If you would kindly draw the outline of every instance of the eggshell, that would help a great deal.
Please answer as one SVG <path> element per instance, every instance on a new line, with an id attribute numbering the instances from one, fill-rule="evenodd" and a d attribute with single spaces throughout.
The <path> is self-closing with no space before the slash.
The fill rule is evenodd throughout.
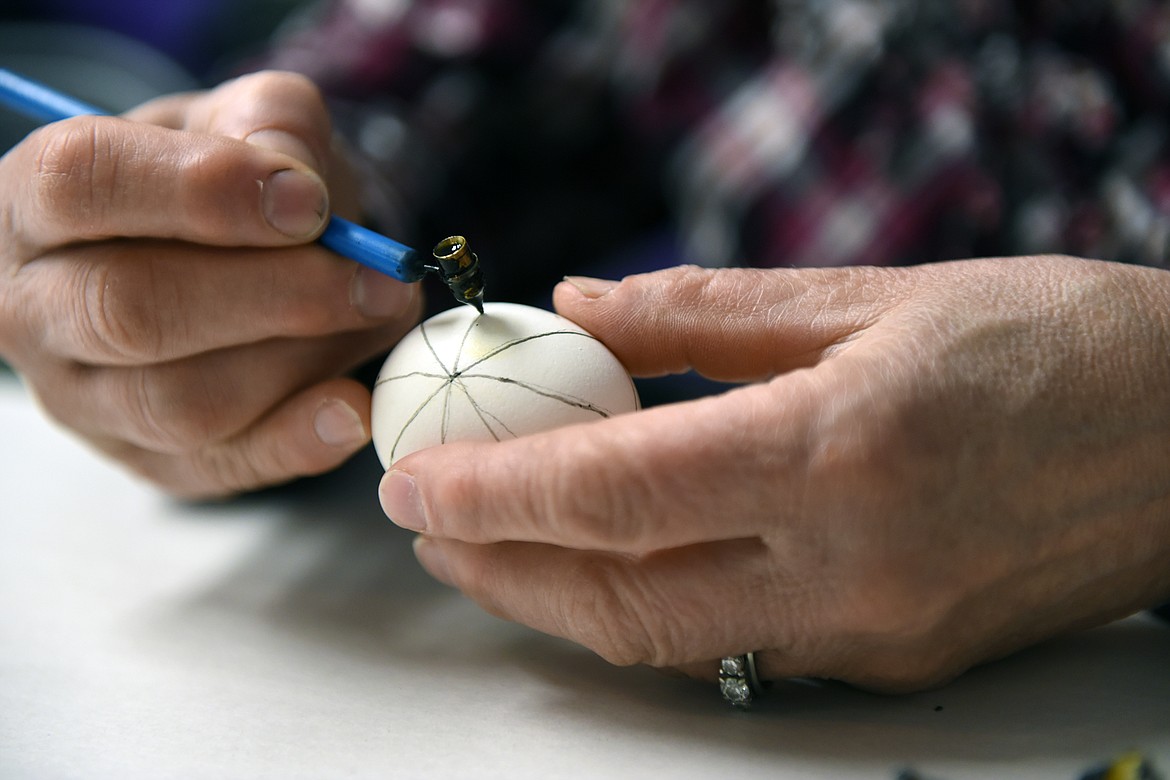
<path id="1" fill-rule="evenodd" d="M 508 303 L 487 303 L 482 317 L 471 306 L 460 306 L 431 317 L 405 336 L 387 357 L 373 389 L 372 432 L 375 448 L 384 467 L 419 449 L 457 440 L 505 440 L 569 424 L 598 420 L 638 409 L 639 401 L 633 382 L 621 363 L 601 342 L 570 321 L 544 309 Z"/>

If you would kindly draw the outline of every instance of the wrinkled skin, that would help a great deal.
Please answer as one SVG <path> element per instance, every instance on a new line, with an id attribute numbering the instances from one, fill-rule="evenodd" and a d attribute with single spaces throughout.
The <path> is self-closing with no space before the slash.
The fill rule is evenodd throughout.
<path id="1" fill-rule="evenodd" d="M 398 524 L 423 532 L 415 548 L 425 568 L 496 614 L 581 643 L 616 664 L 645 663 L 712 679 L 718 657 L 756 650 L 765 677 L 818 676 L 891 692 L 939 685 L 972 666 L 1060 633 L 1117 618 L 1170 597 L 1170 272 L 1059 257 L 969 261 L 901 269 L 761 270 L 674 269 L 613 282 L 570 279 L 554 291 L 557 310 L 601 338 L 636 376 L 695 370 L 712 378 L 752 383 L 724 394 L 501 443 L 454 443 L 413 454 L 394 464 L 380 485 L 383 508 Z"/>
<path id="2" fill-rule="evenodd" d="M 421 309 L 416 289 L 363 269 L 313 244 L 331 208 L 351 212 L 355 194 L 333 149 L 329 118 L 320 96 L 310 82 L 291 74 L 261 73 L 229 82 L 211 92 L 162 98 L 119 117 L 77 117 L 40 128 L 0 160 L 0 356 L 12 364 L 49 414 L 100 449 L 177 496 L 221 496 L 335 468 L 369 441 L 369 391 L 345 373 L 393 344 L 416 320 Z"/>

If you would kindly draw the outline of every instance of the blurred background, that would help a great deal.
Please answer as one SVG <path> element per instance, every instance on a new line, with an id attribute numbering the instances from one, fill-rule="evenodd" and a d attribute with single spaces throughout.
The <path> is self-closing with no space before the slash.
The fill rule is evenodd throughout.
<path id="1" fill-rule="evenodd" d="M 311 4 L 303 0 L 144 0 L 6 0 L 0 6 L 0 65 L 38 80 L 116 113 L 157 95 L 216 83 L 232 72 L 233 66 L 257 50 L 289 16 Z M 34 123 L 5 111 L 0 112 L 0 149 L 8 149 L 34 127 Z"/>

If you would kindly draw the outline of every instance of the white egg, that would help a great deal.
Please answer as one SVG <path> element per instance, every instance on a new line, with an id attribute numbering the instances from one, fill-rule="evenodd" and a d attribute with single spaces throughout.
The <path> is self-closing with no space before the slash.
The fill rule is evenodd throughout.
<path id="1" fill-rule="evenodd" d="M 459 306 L 432 317 L 407 334 L 387 357 L 373 389 L 372 437 L 383 467 L 419 449 L 457 440 L 501 441 L 569 424 L 598 420 L 638 409 L 639 401 L 633 382 L 621 363 L 602 343 L 569 320 L 542 309 L 510 303 L 487 303 L 482 317 L 471 306 Z"/>

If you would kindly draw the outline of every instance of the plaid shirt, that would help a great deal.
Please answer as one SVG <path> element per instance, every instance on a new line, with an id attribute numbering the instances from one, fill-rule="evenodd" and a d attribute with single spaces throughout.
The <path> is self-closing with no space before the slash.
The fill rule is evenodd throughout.
<path id="1" fill-rule="evenodd" d="M 1170 265 L 1170 4 L 1153 0 L 1010 2 L 1006 0 L 582 0 L 347 0 L 326 5 L 284 30 L 261 65 L 304 71 L 336 98 L 340 123 L 372 173 L 368 203 L 382 227 L 422 244 L 456 231 L 468 235 L 494 268 L 507 263 L 507 280 L 492 276 L 493 296 L 524 300 L 570 271 L 612 276 L 674 264 L 783 266 L 915 263 L 949 259 L 1053 252 L 1161 266 Z"/>

